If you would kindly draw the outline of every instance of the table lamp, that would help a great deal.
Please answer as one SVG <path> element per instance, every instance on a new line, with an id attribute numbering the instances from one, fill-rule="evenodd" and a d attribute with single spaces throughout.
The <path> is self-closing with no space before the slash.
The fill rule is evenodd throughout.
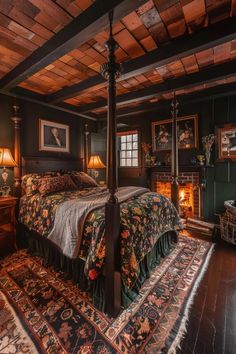
<path id="1" fill-rule="evenodd" d="M 106 167 L 102 161 L 99 155 L 91 155 L 87 168 L 90 169 L 91 169 L 91 176 L 95 179 L 97 179 L 99 175 L 99 171 L 97 171 L 97 169 L 101 169 L 106 168 Z"/>
<path id="2" fill-rule="evenodd" d="M 3 186 L 0 188 L 0 192 L 1 190 L 3 196 L 8 196 L 11 189 L 10 186 L 7 185 L 7 181 L 8 177 L 7 167 L 13 167 L 17 166 L 17 165 L 12 156 L 10 149 L 5 147 L 0 147 L 0 168 L 3 167 L 3 171 L 1 175 L 4 182 Z"/>

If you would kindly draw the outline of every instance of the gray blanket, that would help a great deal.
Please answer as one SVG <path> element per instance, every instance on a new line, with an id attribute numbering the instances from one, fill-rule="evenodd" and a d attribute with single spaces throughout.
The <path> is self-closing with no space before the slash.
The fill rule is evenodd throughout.
<path id="1" fill-rule="evenodd" d="M 95 194 L 62 203 L 57 209 L 56 211 L 53 229 L 47 237 L 60 248 L 63 254 L 70 258 L 76 258 L 78 255 L 83 234 L 84 224 L 89 213 L 95 209 L 103 207 L 107 201 L 109 196 L 109 193 L 105 188 L 101 189 Z M 119 202 L 123 202 L 134 196 L 140 195 L 149 191 L 148 189 L 140 187 L 121 187 L 116 194 Z"/>

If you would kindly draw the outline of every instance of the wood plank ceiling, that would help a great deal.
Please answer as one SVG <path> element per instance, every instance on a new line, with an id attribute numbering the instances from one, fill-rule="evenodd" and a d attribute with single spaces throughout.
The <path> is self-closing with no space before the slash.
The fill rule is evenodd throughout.
<path id="1" fill-rule="evenodd" d="M 118 62 L 125 63 L 139 57 L 144 57 L 147 53 L 164 48 L 179 38 L 185 38 L 199 32 L 203 28 L 209 28 L 236 15 L 236 0 L 149 0 L 139 7 L 116 22 L 113 29 L 115 39 L 119 45 L 116 54 Z M 61 31 L 78 16 L 95 3 L 95 0 L 0 0 L 0 79 L 3 78 L 40 47 L 41 47 L 57 33 Z M 107 60 L 104 45 L 108 37 L 108 31 L 102 30 L 84 43 L 58 58 L 26 79 L 18 83 L 18 87 L 40 94 L 48 101 L 57 93 L 77 84 L 83 83 L 90 78 L 99 79 L 80 92 L 65 96 L 62 100 L 68 104 L 77 107 L 79 111 L 91 107 L 90 112 L 98 116 L 106 111 L 104 103 L 94 108 L 89 104 L 104 102 L 107 95 L 105 82 L 99 78 L 100 66 Z M 196 73 L 223 63 L 236 60 L 236 38 L 189 55 L 177 58 L 173 61 L 142 73 L 120 80 L 117 84 L 117 92 L 118 96 L 152 87 L 158 88 L 160 84 Z M 197 84 L 193 87 L 176 87 L 176 93 L 180 95 L 210 88 L 219 85 L 236 82 L 236 70 L 234 75 L 232 70 L 232 75 L 224 78 L 220 77 L 210 82 Z M 145 102 L 154 103 L 172 97 L 172 93 L 167 90 L 159 94 L 153 90 L 153 98 L 150 94 L 147 99 L 140 98 L 138 102 L 129 102 L 130 107 L 141 107 Z M 123 108 L 121 102 L 119 107 Z"/>
<path id="2" fill-rule="evenodd" d="M 0 5 L 0 79 L 9 72 L 38 48 L 44 44 L 65 26 L 75 17 L 81 13 L 92 4 L 94 0 L 71 1 L 63 0 L 1 0 Z"/>

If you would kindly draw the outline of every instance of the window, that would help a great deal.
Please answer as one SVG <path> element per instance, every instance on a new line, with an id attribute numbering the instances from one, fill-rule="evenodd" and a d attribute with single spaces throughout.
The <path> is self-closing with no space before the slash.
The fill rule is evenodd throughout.
<path id="1" fill-rule="evenodd" d="M 138 132 L 136 131 L 132 131 L 130 132 L 126 132 L 118 133 L 119 154 L 119 166 L 122 167 L 138 167 Z"/>

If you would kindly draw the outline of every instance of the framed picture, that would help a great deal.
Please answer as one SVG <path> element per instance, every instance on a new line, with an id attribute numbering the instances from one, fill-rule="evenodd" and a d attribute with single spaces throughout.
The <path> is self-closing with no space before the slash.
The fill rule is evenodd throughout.
<path id="1" fill-rule="evenodd" d="M 181 117 L 177 119 L 177 123 L 178 145 L 179 149 L 187 149 L 198 148 L 198 115 L 192 115 L 191 116 Z M 172 149 L 172 119 L 165 120 L 152 123 L 152 141 L 153 151 L 164 151 Z"/>
<path id="2" fill-rule="evenodd" d="M 41 119 L 39 121 L 39 150 L 42 151 L 61 152 L 65 153 L 69 153 L 70 151 L 69 130 L 69 126 L 67 125 L 54 122 Z"/>
<path id="3" fill-rule="evenodd" d="M 222 127 L 218 128 L 218 155 L 219 159 L 231 159 L 236 160 L 236 123 L 234 124 L 227 124 Z"/>

